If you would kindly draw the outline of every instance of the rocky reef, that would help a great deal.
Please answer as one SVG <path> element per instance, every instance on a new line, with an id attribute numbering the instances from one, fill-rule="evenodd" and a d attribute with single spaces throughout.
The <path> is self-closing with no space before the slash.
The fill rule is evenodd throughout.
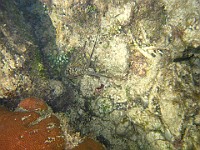
<path id="1" fill-rule="evenodd" d="M 177 150 L 200 149 L 200 74 L 200 0 L 117 0 L 113 1 L 99 0 L 36 0 L 28 1 L 24 0 L 6 1 L 0 0 L 0 97 L 0 102 L 11 109 L 16 107 L 21 98 L 34 96 L 44 99 L 52 108 L 55 112 L 62 112 L 68 121 L 71 126 L 83 136 L 90 135 L 106 146 L 108 150 Z"/>

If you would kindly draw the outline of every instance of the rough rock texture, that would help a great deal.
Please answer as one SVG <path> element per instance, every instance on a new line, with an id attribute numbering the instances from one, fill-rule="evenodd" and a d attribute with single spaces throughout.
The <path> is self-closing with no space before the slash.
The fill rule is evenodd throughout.
<path id="1" fill-rule="evenodd" d="M 42 49 L 51 43 L 55 45 L 55 36 L 54 38 L 55 29 L 52 24 L 50 18 L 47 13 L 46 13 L 42 3 L 36 0 L 32 1 L 21 1 L 17 0 L 14 2 L 10 0 L 6 1 L 2 0 L 0 2 L 0 69 L 0 103 L 8 106 L 12 108 L 15 108 L 20 99 L 29 96 L 34 96 L 42 98 L 49 101 L 47 103 L 57 109 L 57 105 L 53 102 L 56 98 L 59 105 L 66 105 L 71 102 L 59 101 L 59 98 L 63 96 L 69 99 L 73 98 L 73 93 L 65 95 L 71 90 L 55 77 L 55 78 L 52 77 L 49 69 L 50 67 L 45 66 L 44 59 L 48 59 L 50 58 L 44 58 L 43 55 Z M 58 61 L 61 57 L 56 57 Z M 62 57 L 63 60 L 66 57 Z M 66 110 L 66 107 L 62 109 Z M 49 30 L 48 32 L 45 30 Z M 53 71 L 56 72 L 57 70 Z"/>
<path id="2" fill-rule="evenodd" d="M 30 2 L 23 0 L 17 1 L 13 5 L 22 13 L 17 18 L 27 23 L 26 28 L 22 30 L 16 23 L 12 27 L 10 23 L 1 23 L 1 62 L 0 75 L 2 76 L 0 85 L 1 97 L 5 98 L 17 93 L 22 94 L 26 91 L 41 95 L 41 97 L 49 97 L 49 102 L 56 111 L 64 111 L 70 118 L 70 123 L 83 135 L 92 134 L 110 150 L 135 150 L 144 149 L 151 150 L 200 149 L 199 137 L 200 123 L 200 28 L 200 4 L 199 0 L 118 0 L 114 1 L 98 0 L 34 0 Z M 15 42 L 19 34 L 13 34 L 18 31 L 24 31 L 30 35 L 30 39 L 21 35 L 22 47 L 17 51 L 20 41 Z M 10 20 L 2 17 L 9 16 L 6 12 L 1 10 L 0 16 L 5 22 Z M 29 46 L 33 49 L 40 49 L 33 54 L 27 49 L 22 49 Z M 0 8 L 5 8 L 7 3 L 0 3 Z M 30 61 L 31 56 L 39 56 L 34 61 Z M 8 27 L 12 28 L 15 32 L 11 32 Z M 7 39 L 12 42 L 5 44 Z M 11 45 L 14 49 L 11 54 Z"/>
<path id="3" fill-rule="evenodd" d="M 56 42 L 60 49 L 57 53 L 66 53 L 70 54 L 69 62 L 63 72 L 62 78 L 65 83 L 69 78 L 76 89 L 78 89 L 80 95 L 76 99 L 77 104 L 71 108 L 70 118 L 72 123 L 84 134 L 92 133 L 96 135 L 97 139 L 106 145 L 108 149 L 149 149 L 199 149 L 199 125 L 196 121 L 199 115 L 199 107 L 200 66 L 199 62 L 200 40 L 200 24 L 199 20 L 200 12 L 198 8 L 200 5 L 198 0 L 170 1 L 161 0 L 157 1 L 153 0 L 117 1 L 70 1 L 63 3 L 58 0 L 52 2 L 50 16 L 57 32 Z"/>
<path id="4" fill-rule="evenodd" d="M 18 9 L 16 7 L 12 7 L 12 9 L 8 11 L 8 7 L 9 1 L 7 2 L 1 1 L 0 10 L 0 49 L 1 49 L 0 54 L 0 98 L 5 98 L 10 97 L 16 95 L 22 88 L 25 92 L 29 90 L 31 85 L 31 81 L 29 76 L 26 72 L 22 71 L 25 63 L 26 59 L 28 59 L 28 52 L 30 48 L 34 46 L 31 40 L 31 36 L 29 36 L 27 32 L 28 28 L 23 21 L 23 17 L 21 15 L 17 15 L 20 13 Z M 22 26 L 23 28 L 25 30 L 22 30 Z M 21 88 L 19 90 L 19 87 L 23 87 Z M 16 20 L 14 19 L 16 16 Z"/>

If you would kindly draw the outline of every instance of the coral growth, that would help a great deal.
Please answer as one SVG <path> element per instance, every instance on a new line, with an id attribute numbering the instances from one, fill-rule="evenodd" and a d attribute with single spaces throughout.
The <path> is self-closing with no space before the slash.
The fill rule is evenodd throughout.
<path id="1" fill-rule="evenodd" d="M 48 108 L 47 104 L 42 100 L 41 99 L 33 98 L 27 98 L 25 99 L 19 103 L 18 107 L 31 111 L 41 110 L 41 111 L 43 110 L 47 110 Z"/>
<path id="2" fill-rule="evenodd" d="M 60 122 L 58 118 L 54 115 L 53 114 L 45 116 L 45 117 L 41 115 L 37 112 L 34 110 L 43 110 L 47 109 L 47 104 L 41 100 L 38 100 L 34 98 L 28 98 L 30 99 L 26 99 L 19 104 L 19 106 L 23 108 L 29 110 L 27 111 L 12 112 L 2 107 L 0 107 L 0 137 L 1 137 L 0 142 L 0 149 L 3 150 L 18 150 L 22 149 L 35 150 L 63 150 L 65 147 L 65 142 L 62 131 L 60 127 Z"/>
<path id="3" fill-rule="evenodd" d="M 86 138 L 83 142 L 73 149 L 74 150 L 104 150 L 105 149 L 102 144 L 101 144 L 90 138 Z"/>
<path id="4" fill-rule="evenodd" d="M 63 122 L 60 117 L 58 118 L 50 111 L 48 106 L 42 99 L 32 98 L 26 98 L 19 103 L 17 108 L 14 113 L 3 107 L 0 107 L 0 150 L 20 150 L 24 149 L 33 150 L 59 150 L 70 149 L 75 148 L 72 150 L 89 150 L 87 149 L 96 150 L 104 150 L 104 148 L 101 144 L 90 138 L 86 138 L 81 144 L 74 148 L 80 141 L 80 137 L 78 135 L 74 134 L 69 135 L 69 133 L 65 133 L 66 131 L 69 132 L 67 129 L 67 125 L 63 125 Z M 61 128 L 62 125 L 62 130 Z"/>

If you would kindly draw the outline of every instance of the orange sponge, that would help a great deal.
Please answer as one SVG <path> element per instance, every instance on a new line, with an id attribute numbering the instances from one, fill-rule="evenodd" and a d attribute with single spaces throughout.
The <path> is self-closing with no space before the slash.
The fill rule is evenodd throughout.
<path id="1" fill-rule="evenodd" d="M 58 118 L 54 115 L 50 115 L 45 117 L 41 117 L 41 115 L 34 110 L 47 110 L 47 105 L 44 101 L 34 98 L 29 98 L 20 102 L 19 107 L 21 107 L 29 111 L 24 112 L 12 112 L 0 106 L 0 150 L 26 150 L 24 149 L 31 150 L 64 150 L 65 146 L 65 142 L 62 131 L 60 128 L 60 122 Z"/>
<path id="2" fill-rule="evenodd" d="M 40 111 L 44 110 L 47 110 L 48 108 L 47 104 L 41 99 L 30 97 L 32 98 L 27 98 L 21 101 L 18 105 L 18 107 L 31 111 L 42 110 Z"/>
<path id="3" fill-rule="evenodd" d="M 96 141 L 90 138 L 86 138 L 85 140 L 76 147 L 72 150 L 105 150 L 104 146 Z"/>

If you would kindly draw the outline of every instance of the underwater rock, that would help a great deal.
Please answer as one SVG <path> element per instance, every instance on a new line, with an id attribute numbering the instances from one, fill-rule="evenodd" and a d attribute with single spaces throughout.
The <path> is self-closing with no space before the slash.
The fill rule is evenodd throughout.
<path id="1" fill-rule="evenodd" d="M 91 134 L 97 137 L 111 150 L 132 150 L 145 149 L 152 150 L 157 149 L 168 150 L 181 149 L 185 150 L 192 149 L 199 149 L 200 129 L 199 123 L 200 95 L 200 55 L 199 51 L 200 43 L 199 0 L 122 0 L 108 1 L 102 0 L 98 1 L 84 0 L 67 1 L 59 0 L 54 1 L 42 0 L 35 0 L 31 1 L 21 0 L 14 3 L 10 0 L 4 1 L 0 0 L 0 43 L 0 98 L 8 100 L 14 97 L 26 97 L 30 95 L 47 99 L 48 104 L 52 106 L 55 111 L 63 111 L 69 118 L 69 122 L 84 135 Z"/>

